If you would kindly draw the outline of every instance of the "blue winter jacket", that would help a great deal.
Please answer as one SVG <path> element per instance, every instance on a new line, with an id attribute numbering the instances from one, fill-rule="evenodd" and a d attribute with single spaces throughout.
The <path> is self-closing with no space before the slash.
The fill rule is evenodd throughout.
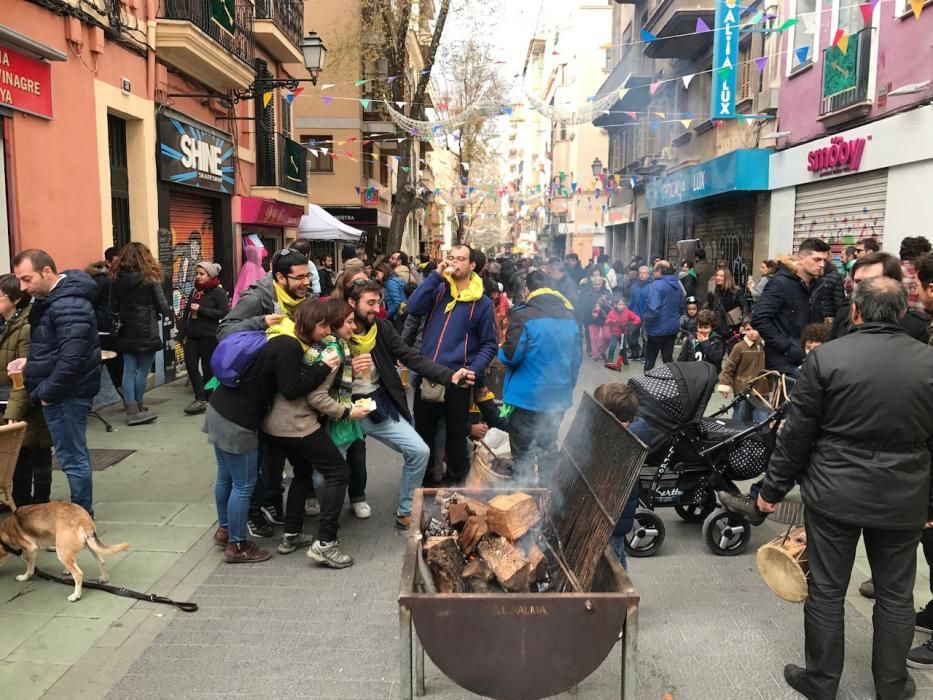
<path id="1" fill-rule="evenodd" d="M 385 300 L 387 315 L 390 320 L 395 320 L 401 305 L 406 299 L 404 289 L 405 283 L 400 276 L 392 274 L 385 283 Z"/>
<path id="2" fill-rule="evenodd" d="M 96 285 L 91 277 L 79 270 L 68 270 L 47 297 L 34 299 L 29 318 L 31 328 L 30 345 L 24 377 L 28 392 L 33 399 L 51 403 L 77 398 L 91 399 L 99 392 L 101 364 L 100 347 L 96 318 L 93 303 L 97 293 Z"/>
<path id="3" fill-rule="evenodd" d="M 503 403 L 530 411 L 543 412 L 565 411 L 572 406 L 573 394 L 582 360 L 579 330 L 573 311 L 566 308 L 560 298 L 552 294 L 542 294 L 515 308 L 511 311 L 506 339 L 498 354 L 499 359 L 506 367 L 503 392 Z"/>
<path id="4" fill-rule="evenodd" d="M 448 283 L 436 270 L 426 277 L 408 299 L 407 311 L 410 316 L 427 316 L 422 337 L 421 354 L 438 363 L 455 370 L 465 367 L 479 374 L 485 370 L 494 357 L 498 346 L 493 304 L 490 298 L 485 295 L 473 302 L 458 302 L 449 314 L 444 308 L 452 301 Z"/>
<path id="5" fill-rule="evenodd" d="M 633 282 L 630 288 L 630 295 L 628 301 L 628 307 L 634 311 L 639 316 L 644 318 L 647 300 L 647 293 L 652 281 L 650 279 L 643 282 L 637 280 Z"/>
<path id="6" fill-rule="evenodd" d="M 663 336 L 676 334 L 679 329 L 679 322 L 683 297 L 683 289 L 676 274 L 668 274 L 656 279 L 648 287 L 643 318 L 646 336 Z"/>

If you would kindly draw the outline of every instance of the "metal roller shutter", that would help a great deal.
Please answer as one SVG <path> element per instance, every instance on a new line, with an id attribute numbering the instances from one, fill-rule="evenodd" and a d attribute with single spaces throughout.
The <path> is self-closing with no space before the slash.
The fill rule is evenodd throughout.
<path id="1" fill-rule="evenodd" d="M 195 268 L 198 261 L 214 261 L 214 205 L 211 199 L 185 193 L 172 192 L 170 196 L 170 224 L 172 232 L 173 246 L 172 281 L 172 303 L 176 318 L 180 317 L 194 288 Z M 182 343 L 175 343 L 176 361 L 180 369 L 185 366 Z"/>
<path id="2" fill-rule="evenodd" d="M 847 176 L 796 187 L 796 197 L 793 244 L 795 253 L 803 239 L 814 237 L 820 238 L 838 248 L 854 245 L 859 239 L 870 236 L 876 238 L 883 248 L 884 219 L 887 184 L 887 169 Z"/>

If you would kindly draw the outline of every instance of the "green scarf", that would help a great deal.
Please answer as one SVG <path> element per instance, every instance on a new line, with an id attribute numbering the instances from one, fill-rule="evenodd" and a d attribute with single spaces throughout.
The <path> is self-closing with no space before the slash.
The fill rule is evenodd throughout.
<path id="1" fill-rule="evenodd" d="M 327 348 L 332 348 L 340 355 L 341 363 L 338 369 L 338 375 L 331 387 L 329 396 L 345 409 L 353 409 L 352 390 L 353 374 L 350 360 L 351 352 L 347 342 L 332 335 L 328 335 L 319 342 L 312 345 L 305 354 L 304 361 L 310 365 L 321 360 L 321 356 Z M 326 427 L 327 431 L 335 445 L 339 447 L 364 437 L 359 421 L 335 419 L 328 419 Z"/>

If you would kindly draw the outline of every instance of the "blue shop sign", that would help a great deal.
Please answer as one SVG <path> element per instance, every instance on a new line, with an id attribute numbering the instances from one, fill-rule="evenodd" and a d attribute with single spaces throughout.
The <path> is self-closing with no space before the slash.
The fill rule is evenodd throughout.
<path id="1" fill-rule="evenodd" d="M 750 191 L 764 191 L 769 189 L 769 149 L 741 149 L 650 182 L 646 188 L 646 199 L 648 208 L 653 209 L 731 192 Z"/>
<path id="2" fill-rule="evenodd" d="M 189 119 L 179 114 L 167 111 L 158 120 L 159 152 L 158 162 L 160 177 L 172 183 L 232 194 L 234 187 L 234 145 L 230 136 L 207 125 Z"/>

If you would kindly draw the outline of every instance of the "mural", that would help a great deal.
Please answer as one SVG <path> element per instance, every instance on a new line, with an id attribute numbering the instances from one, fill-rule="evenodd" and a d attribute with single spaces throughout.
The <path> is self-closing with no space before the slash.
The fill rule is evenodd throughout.
<path id="1" fill-rule="evenodd" d="M 172 304 L 176 320 L 180 319 L 183 315 L 194 289 L 196 264 L 201 260 L 214 261 L 214 222 L 212 216 L 205 216 L 195 228 L 191 226 L 191 220 L 187 211 L 182 211 L 178 217 L 173 209 L 171 216 L 172 250 Z M 174 348 L 175 359 L 178 366 L 184 367 L 184 353 L 182 343 L 176 342 Z"/>

